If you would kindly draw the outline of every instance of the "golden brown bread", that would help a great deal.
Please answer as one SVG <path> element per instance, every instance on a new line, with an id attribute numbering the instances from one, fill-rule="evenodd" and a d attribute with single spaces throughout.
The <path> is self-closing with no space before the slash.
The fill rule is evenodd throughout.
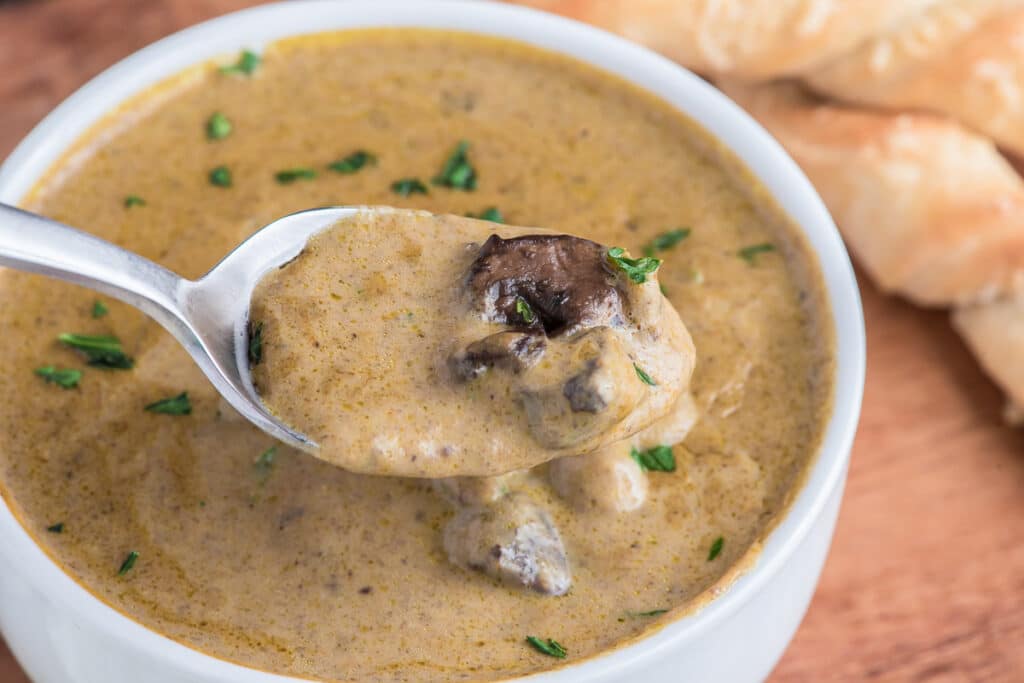
<path id="1" fill-rule="evenodd" d="M 963 308 L 955 311 L 952 317 L 954 325 L 963 337 L 984 369 L 1008 396 L 1008 403 L 1004 415 L 1008 422 L 1019 424 L 1024 421 L 1024 302 L 1017 298 L 1011 298 L 984 305 Z"/>
<path id="2" fill-rule="evenodd" d="M 991 137 L 1003 146 L 1024 154 L 1024 0 L 946 0 L 903 22 L 897 29 L 869 40 L 856 49 L 810 71 L 803 78 L 816 91 L 846 101 L 895 109 L 918 109 L 944 113 Z"/>
<path id="3" fill-rule="evenodd" d="M 894 28 L 929 7 L 940 3 L 944 0 L 516 0 L 516 2 L 572 17 L 601 27 L 652 47 L 692 69 L 712 76 L 723 75 L 747 79 L 759 79 L 799 73 L 848 52 L 866 40 Z"/>
<path id="4" fill-rule="evenodd" d="M 1015 289 L 1024 279 L 1024 182 L 988 139 L 971 132 L 946 119 L 924 114 L 895 114 L 861 109 L 815 100 L 790 83 L 753 86 L 725 83 L 722 88 L 766 127 L 803 168 L 831 210 L 853 252 L 882 289 L 903 295 L 922 305 L 943 306 L 990 300 Z"/>

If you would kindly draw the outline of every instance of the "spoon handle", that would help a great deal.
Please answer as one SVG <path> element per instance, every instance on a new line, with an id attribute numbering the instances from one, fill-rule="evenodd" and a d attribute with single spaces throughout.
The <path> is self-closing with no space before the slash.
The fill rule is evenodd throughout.
<path id="1" fill-rule="evenodd" d="M 55 278 L 93 289 L 125 302 L 141 310 L 171 330 L 178 331 L 189 327 L 179 308 L 185 286 L 191 283 L 153 262 L 101 239 L 42 216 L 0 202 L 0 265 Z"/>

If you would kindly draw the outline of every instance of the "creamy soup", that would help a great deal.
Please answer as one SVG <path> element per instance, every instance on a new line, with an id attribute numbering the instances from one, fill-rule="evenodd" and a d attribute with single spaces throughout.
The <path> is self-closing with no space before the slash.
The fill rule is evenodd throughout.
<path id="1" fill-rule="evenodd" d="M 659 291 L 656 260 L 613 261 L 615 250 L 586 239 L 460 217 L 375 208 L 358 214 L 313 237 L 299 256 L 265 276 L 254 293 L 249 324 L 259 349 L 251 360 L 257 390 L 273 412 L 320 444 L 317 456 L 351 471 L 422 476 L 496 475 L 537 465 L 558 456 L 588 453 L 628 437 L 667 414 L 689 383 L 694 363 L 693 343 L 673 308 Z"/>
<path id="2" fill-rule="evenodd" d="M 497 680 L 579 661 L 634 639 L 700 604 L 744 567 L 801 482 L 819 444 L 832 393 L 832 334 L 817 265 L 794 228 L 747 173 L 695 125 L 666 104 L 605 73 L 516 43 L 430 31 L 394 30 L 308 37 L 273 45 L 262 55 L 192 69 L 119 108 L 80 141 L 25 201 L 26 206 L 119 243 L 189 277 L 197 277 L 260 225 L 302 208 L 342 204 L 392 205 L 549 228 L 663 260 L 656 278 L 692 336 L 697 359 L 689 387 L 666 418 L 601 451 L 494 478 L 430 480 L 359 475 L 276 444 L 227 408 L 178 344 L 142 314 L 83 290 L 15 272 L 0 272 L 0 434 L 0 481 L 5 500 L 52 558 L 99 598 L 148 627 L 209 654 L 269 671 L 332 681 Z M 280 342 L 267 324 L 267 359 Z"/>

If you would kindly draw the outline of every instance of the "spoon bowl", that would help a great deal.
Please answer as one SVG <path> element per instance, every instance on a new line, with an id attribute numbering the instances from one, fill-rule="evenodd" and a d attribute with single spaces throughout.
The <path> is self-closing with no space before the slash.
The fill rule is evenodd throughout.
<path id="1" fill-rule="evenodd" d="M 62 280 L 98 291 L 135 307 L 161 324 L 182 344 L 219 393 L 246 419 L 284 444 L 315 453 L 319 448 L 314 440 L 283 423 L 266 409 L 256 392 L 250 375 L 248 314 L 254 288 L 267 272 L 286 264 L 300 254 L 312 236 L 357 213 L 385 210 L 371 207 L 335 207 L 314 209 L 291 214 L 266 225 L 240 244 L 204 276 L 195 281 L 183 278 L 150 260 L 94 236 L 45 217 L 0 202 L 0 265 Z"/>

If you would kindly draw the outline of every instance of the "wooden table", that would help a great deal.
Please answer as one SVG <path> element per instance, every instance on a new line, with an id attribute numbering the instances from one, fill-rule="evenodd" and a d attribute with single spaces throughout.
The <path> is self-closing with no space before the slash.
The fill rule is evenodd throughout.
<path id="1" fill-rule="evenodd" d="M 1001 396 L 983 376 L 941 312 L 924 312 L 882 295 L 862 278 L 868 337 L 868 377 L 863 416 L 835 543 L 809 614 L 771 680 L 782 683 L 867 680 L 921 682 L 1024 681 L 1024 435 L 1000 424 Z M 252 3 L 245 0 L 0 0 L 0 157 L 5 156 L 32 125 L 75 88 L 113 62 L 161 36 L 201 20 Z M 0 642 L 0 683 L 23 683 L 27 679 Z"/>

